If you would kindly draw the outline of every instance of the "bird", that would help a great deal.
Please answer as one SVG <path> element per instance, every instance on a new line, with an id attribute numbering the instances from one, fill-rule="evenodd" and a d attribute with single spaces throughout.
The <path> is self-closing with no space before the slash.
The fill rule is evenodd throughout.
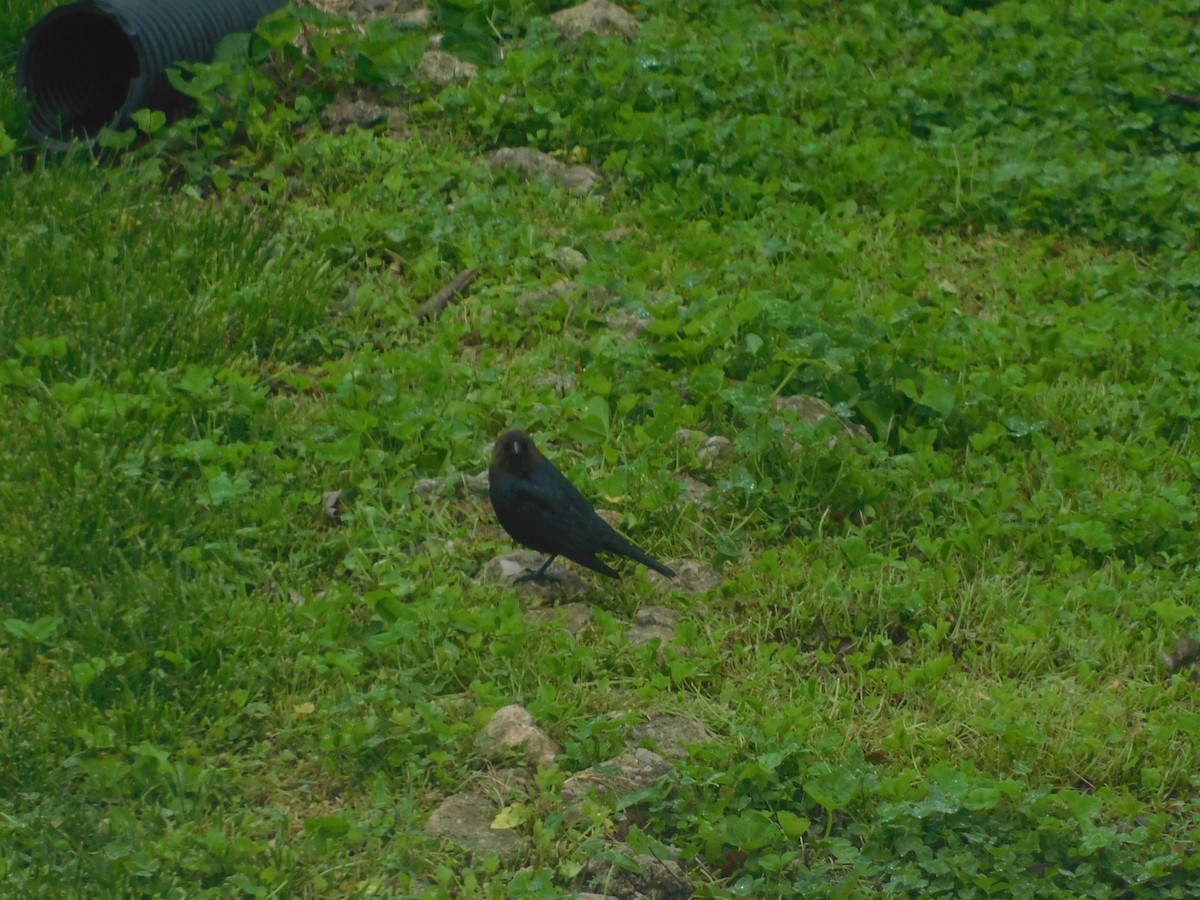
<path id="1" fill-rule="evenodd" d="M 513 584 L 542 579 L 555 558 L 563 556 L 589 569 L 612 578 L 620 578 L 617 571 L 597 558 L 597 553 L 606 552 L 634 560 L 667 577 L 675 577 L 676 573 L 641 550 L 610 526 L 576 488 L 541 452 L 524 430 L 512 429 L 500 436 L 493 446 L 492 461 L 488 471 L 490 502 L 502 527 L 518 543 L 550 556 L 542 566 L 517 578 Z"/>

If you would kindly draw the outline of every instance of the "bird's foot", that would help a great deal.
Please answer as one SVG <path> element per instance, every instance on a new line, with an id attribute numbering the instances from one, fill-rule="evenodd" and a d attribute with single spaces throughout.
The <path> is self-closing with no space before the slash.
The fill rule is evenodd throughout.
<path id="1" fill-rule="evenodd" d="M 544 567 L 540 569 L 526 569 L 525 574 L 517 577 L 513 583 L 514 586 L 520 584 L 530 582 L 557 582 L 561 580 L 559 576 L 548 572 Z"/>

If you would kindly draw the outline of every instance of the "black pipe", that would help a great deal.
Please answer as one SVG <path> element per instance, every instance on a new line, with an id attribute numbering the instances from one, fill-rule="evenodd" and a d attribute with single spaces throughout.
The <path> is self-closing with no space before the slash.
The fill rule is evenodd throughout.
<path id="1" fill-rule="evenodd" d="M 38 141 L 63 149 L 74 139 L 92 140 L 104 126 L 125 124 L 133 112 L 144 107 L 167 109 L 184 100 L 168 81 L 166 70 L 176 62 L 208 61 L 222 38 L 232 33 L 252 30 L 260 18 L 284 5 L 287 0 L 84 0 L 52 10 L 31 28 L 22 47 L 16 71 L 17 85 L 30 103 L 29 131 Z"/>

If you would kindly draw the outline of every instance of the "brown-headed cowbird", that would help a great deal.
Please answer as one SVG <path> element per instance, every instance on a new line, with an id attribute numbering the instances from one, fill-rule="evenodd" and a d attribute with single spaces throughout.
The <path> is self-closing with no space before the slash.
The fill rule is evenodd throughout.
<path id="1" fill-rule="evenodd" d="M 614 578 L 619 577 L 617 571 L 599 560 L 597 553 L 609 552 L 635 560 L 668 577 L 674 577 L 676 573 L 635 546 L 598 516 L 592 506 L 538 449 L 525 432 L 511 429 L 495 442 L 489 472 L 489 494 L 492 506 L 503 528 L 519 543 L 550 556 L 538 571 L 531 570 L 516 579 L 515 583 L 541 578 L 552 561 L 560 555 L 597 572 Z"/>

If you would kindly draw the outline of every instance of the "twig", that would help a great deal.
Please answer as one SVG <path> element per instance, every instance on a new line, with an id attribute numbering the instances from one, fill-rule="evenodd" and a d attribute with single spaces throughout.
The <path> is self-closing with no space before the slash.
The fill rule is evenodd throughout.
<path id="1" fill-rule="evenodd" d="M 500 61 L 505 61 L 507 54 L 504 39 L 502 34 L 497 28 L 492 18 L 489 15 L 486 19 L 492 32 L 495 36 L 498 42 L 499 48 L 499 55 Z"/>
<path id="2" fill-rule="evenodd" d="M 469 269 L 460 273 L 449 283 L 443 287 L 429 299 L 420 305 L 417 310 L 418 321 L 425 322 L 435 318 L 458 296 L 475 280 L 479 273 L 479 269 Z"/>
<path id="3" fill-rule="evenodd" d="M 1200 108 L 1200 96 L 1195 95 L 1183 92 L 1173 91 L 1160 87 L 1159 90 L 1163 92 L 1166 100 L 1173 103 L 1190 108 Z"/>

